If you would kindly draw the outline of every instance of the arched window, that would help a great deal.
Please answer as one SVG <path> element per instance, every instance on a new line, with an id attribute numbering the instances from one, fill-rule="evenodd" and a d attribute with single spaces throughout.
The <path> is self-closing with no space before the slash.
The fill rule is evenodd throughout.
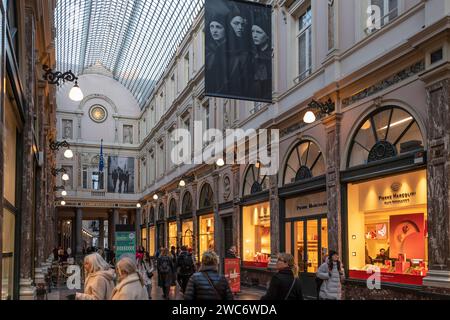
<path id="1" fill-rule="evenodd" d="M 201 209 L 205 208 L 209 208 L 213 206 L 213 191 L 211 187 L 207 182 L 202 188 L 200 193 L 200 197 L 199 208 Z"/>
<path id="2" fill-rule="evenodd" d="M 398 107 L 393 106 L 389 106 L 374 112 L 363 121 L 352 140 L 347 166 L 351 167 L 368 164 L 377 161 L 391 158 L 414 151 L 423 150 L 423 138 L 416 120 L 406 111 Z"/>
<path id="3" fill-rule="evenodd" d="M 158 220 L 162 221 L 163 220 L 164 220 L 165 213 L 164 210 L 164 205 L 162 202 L 159 207 L 158 216 Z"/>
<path id="4" fill-rule="evenodd" d="M 183 197 L 182 206 L 182 214 L 191 214 L 192 212 L 192 197 L 190 192 L 186 192 Z"/>
<path id="5" fill-rule="evenodd" d="M 269 178 L 265 175 L 261 175 L 260 170 L 260 166 L 250 165 L 247 170 L 244 180 L 244 185 L 243 196 L 252 195 L 269 189 Z"/>
<path id="6" fill-rule="evenodd" d="M 175 199 L 171 199 L 169 206 L 169 217 L 176 217 L 177 205 Z"/>
<path id="7" fill-rule="evenodd" d="M 151 207 L 149 213 L 149 222 L 150 224 L 154 223 L 155 219 L 155 212 L 154 207 Z"/>
<path id="8" fill-rule="evenodd" d="M 311 141 L 302 141 L 292 150 L 288 158 L 284 171 L 284 179 L 283 181 L 284 185 L 306 180 L 311 178 L 320 176 L 325 174 L 325 164 L 323 154 L 317 145 Z"/>

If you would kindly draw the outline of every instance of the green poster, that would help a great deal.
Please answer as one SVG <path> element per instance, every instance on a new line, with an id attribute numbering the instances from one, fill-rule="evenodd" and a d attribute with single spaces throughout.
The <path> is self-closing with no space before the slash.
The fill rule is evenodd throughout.
<path id="1" fill-rule="evenodd" d="M 120 260 L 121 256 L 124 255 L 128 255 L 132 257 L 135 257 L 136 253 L 136 235 L 135 231 L 118 231 L 115 233 L 116 237 L 115 245 L 116 249 L 116 261 Z"/>

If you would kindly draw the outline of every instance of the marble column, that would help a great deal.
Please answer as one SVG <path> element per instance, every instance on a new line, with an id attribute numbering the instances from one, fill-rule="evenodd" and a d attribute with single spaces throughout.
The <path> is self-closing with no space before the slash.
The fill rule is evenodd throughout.
<path id="1" fill-rule="evenodd" d="M 99 219 L 99 236 L 98 247 L 103 248 L 105 247 L 104 238 L 105 238 L 104 225 L 104 219 Z"/>
<path id="2" fill-rule="evenodd" d="M 273 175 L 269 177 L 269 191 L 270 213 L 270 221 L 271 235 L 270 239 L 271 247 L 271 255 L 268 267 L 270 269 L 274 269 L 277 262 L 277 256 L 280 251 L 280 238 L 279 234 L 280 230 L 280 221 L 279 202 L 280 202 L 278 194 L 278 175 Z"/>
<path id="3" fill-rule="evenodd" d="M 341 195 L 340 172 L 340 141 L 339 137 L 340 133 L 340 124 L 342 116 L 341 114 L 334 114 L 323 119 L 322 122 L 325 127 L 326 133 L 326 183 L 328 214 L 328 238 L 329 250 L 335 250 L 341 254 L 342 254 L 341 214 Z"/>
<path id="4" fill-rule="evenodd" d="M 225 255 L 224 244 L 223 246 L 224 236 L 222 222 L 219 211 L 219 182 L 220 176 L 218 172 L 213 172 L 213 202 L 214 224 L 214 243 L 215 251 L 219 256 L 219 261 L 221 262 L 219 266 L 219 271 L 223 274 L 223 264 L 222 262 Z"/>
<path id="5" fill-rule="evenodd" d="M 76 210 L 75 221 L 75 234 L 76 248 L 75 253 L 78 258 L 82 255 L 83 243 L 82 230 L 83 212 L 81 208 L 77 208 Z"/>
<path id="6" fill-rule="evenodd" d="M 450 255 L 449 251 L 450 233 L 449 225 L 450 205 L 450 186 L 448 181 L 450 173 L 450 72 L 446 66 L 434 69 L 422 75 L 422 80 L 426 83 L 427 97 L 427 112 L 429 116 L 427 120 L 427 143 L 428 147 L 427 162 L 427 173 L 428 247 L 429 272 L 422 282 L 427 287 L 438 287 L 450 289 Z"/>
<path id="7" fill-rule="evenodd" d="M 193 256 L 196 260 L 198 262 L 198 232 L 198 220 L 197 216 L 198 200 L 197 190 L 198 186 L 196 180 L 192 185 L 192 207 L 193 227 L 193 233 L 194 231 L 193 238 Z"/>
<path id="8" fill-rule="evenodd" d="M 112 245 L 115 246 L 115 239 L 116 225 L 119 224 L 119 209 L 114 209 L 113 212 L 112 220 L 111 231 L 112 241 Z"/>
<path id="9" fill-rule="evenodd" d="M 236 245 L 237 251 L 237 256 L 242 256 L 241 251 L 240 253 L 241 247 L 240 212 L 240 205 L 239 207 L 240 199 L 240 165 L 233 165 L 232 170 L 232 183 L 233 205 L 233 244 Z"/>
<path id="10" fill-rule="evenodd" d="M 136 240 L 136 244 L 139 245 L 141 245 L 141 231 L 142 213 L 142 208 L 138 208 L 136 209 L 135 222 Z"/>

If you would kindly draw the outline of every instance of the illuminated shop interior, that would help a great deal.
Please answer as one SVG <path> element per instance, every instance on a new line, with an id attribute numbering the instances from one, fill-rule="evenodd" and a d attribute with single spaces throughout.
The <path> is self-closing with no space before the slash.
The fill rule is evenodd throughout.
<path id="1" fill-rule="evenodd" d="M 270 205 L 268 201 L 260 204 L 244 207 L 242 220 L 243 228 L 243 257 L 244 265 L 248 266 L 263 267 L 267 267 L 270 257 Z"/>
<path id="2" fill-rule="evenodd" d="M 382 281 L 406 283 L 411 284 L 421 284 L 421 280 L 427 273 L 428 256 L 427 231 L 427 193 L 426 170 L 388 177 L 348 186 L 348 232 L 350 277 L 366 277 L 367 270 L 378 266 L 383 274 L 389 274 L 389 276 L 382 277 Z M 385 254 L 380 253 L 384 250 Z"/>
<path id="3" fill-rule="evenodd" d="M 199 258 L 206 251 L 211 249 L 214 250 L 214 215 L 212 214 L 210 215 L 200 216 L 199 219 Z"/>
<path id="4" fill-rule="evenodd" d="M 193 249 L 193 221 L 192 219 L 190 220 L 184 220 L 182 223 L 182 245 L 186 246 L 189 249 Z"/>
<path id="5" fill-rule="evenodd" d="M 169 250 L 172 246 L 177 247 L 177 222 L 170 222 L 168 226 L 169 230 Z"/>
<path id="6" fill-rule="evenodd" d="M 142 228 L 141 231 L 141 236 L 142 242 L 141 240 L 141 245 L 144 247 L 145 251 L 148 251 L 147 244 L 147 228 Z"/>
<path id="7" fill-rule="evenodd" d="M 149 254 L 150 256 L 154 256 L 156 251 L 155 232 L 155 227 L 153 226 L 151 227 L 149 227 L 148 235 L 149 237 Z"/>

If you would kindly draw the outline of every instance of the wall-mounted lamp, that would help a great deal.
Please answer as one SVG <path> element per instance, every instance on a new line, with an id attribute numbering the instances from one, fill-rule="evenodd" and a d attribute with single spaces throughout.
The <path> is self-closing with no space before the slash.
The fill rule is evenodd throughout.
<path id="1" fill-rule="evenodd" d="M 138 209 L 142 207 L 143 206 L 139 203 L 137 203 L 136 206 Z"/>
<path id="2" fill-rule="evenodd" d="M 225 164 L 225 162 L 223 158 L 219 158 L 216 162 L 216 165 L 219 167 L 223 167 Z"/>
<path id="3" fill-rule="evenodd" d="M 63 190 L 61 193 L 62 196 L 67 196 L 67 191 Z"/>
<path id="4" fill-rule="evenodd" d="M 186 185 L 187 184 L 193 182 L 195 180 L 195 176 L 193 175 L 189 175 L 191 176 L 183 176 L 180 181 L 179 183 L 179 187 L 185 187 Z"/>
<path id="5" fill-rule="evenodd" d="M 63 147 L 65 148 L 69 148 L 64 152 L 64 157 L 68 159 L 72 159 L 73 157 L 73 153 L 71 149 L 70 148 L 70 144 L 66 141 L 65 140 L 61 142 L 50 141 L 50 149 L 54 151 L 56 151 Z"/>
<path id="6" fill-rule="evenodd" d="M 152 199 L 153 197 L 153 200 L 157 201 L 162 195 L 162 193 L 161 192 L 157 192 L 153 195 Z"/>
<path id="7" fill-rule="evenodd" d="M 355 240 L 356 240 L 357 236 L 356 238 L 356 235 L 352 235 L 352 239 Z"/>
<path id="8" fill-rule="evenodd" d="M 356 252 L 352 252 L 352 256 L 355 257 L 356 257 L 357 253 L 356 255 Z"/>
<path id="9" fill-rule="evenodd" d="M 58 71 L 54 71 L 48 66 L 44 64 L 43 69 L 45 73 L 43 77 L 49 84 L 61 85 L 61 82 L 64 83 L 67 81 L 70 82 L 75 82 L 74 86 L 71 90 L 69 94 L 69 98 L 74 101 L 78 102 L 83 100 L 84 96 L 78 84 L 78 77 L 76 77 L 70 69 L 68 72 L 63 73 Z"/>
<path id="10" fill-rule="evenodd" d="M 308 105 L 311 109 L 316 110 L 318 110 L 321 114 L 325 114 L 329 115 L 333 112 L 335 111 L 335 104 L 330 98 L 328 101 L 324 103 L 318 102 L 316 100 L 312 100 Z M 317 120 L 316 115 L 313 111 L 310 110 L 306 112 L 304 116 L 303 121 L 308 124 L 313 123 Z"/>

